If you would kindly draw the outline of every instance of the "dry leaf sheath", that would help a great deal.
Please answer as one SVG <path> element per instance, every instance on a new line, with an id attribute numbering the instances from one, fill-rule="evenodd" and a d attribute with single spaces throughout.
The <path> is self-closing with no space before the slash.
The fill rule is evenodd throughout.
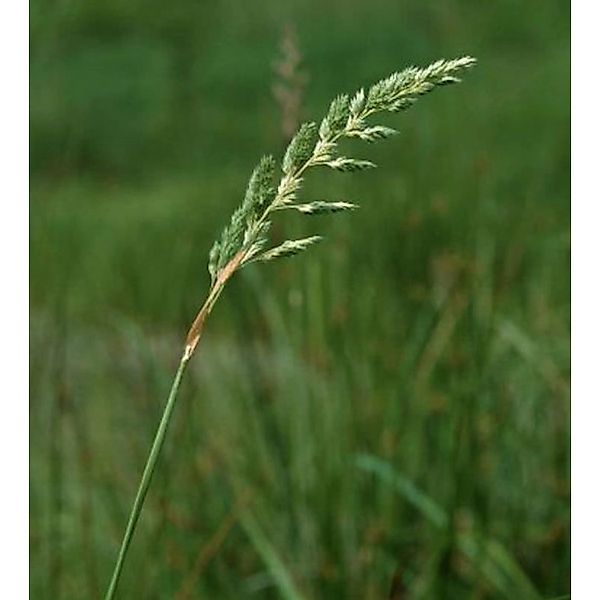
<path id="1" fill-rule="evenodd" d="M 370 142 L 388 138 L 396 133 L 394 129 L 369 122 L 369 118 L 380 112 L 397 112 L 407 109 L 421 96 L 440 86 L 459 82 L 458 74 L 475 65 L 476 60 L 468 56 L 452 60 L 440 60 L 424 68 L 411 67 L 395 73 L 371 86 L 367 91 L 361 89 L 352 96 L 343 94 L 333 100 L 326 115 L 319 124 L 312 122 L 303 123 L 289 144 L 282 161 L 280 178 L 276 184 L 276 160 L 270 155 L 261 159 L 251 175 L 244 198 L 210 251 L 208 269 L 211 276 L 210 290 L 188 333 L 183 353 L 134 502 L 106 598 L 110 600 L 114 597 L 126 554 L 156 465 L 175 403 L 182 375 L 201 337 L 205 322 L 228 280 L 238 270 L 253 262 L 267 261 L 300 253 L 321 239 L 318 235 L 286 241 L 276 247 L 268 248 L 271 220 L 278 211 L 293 210 L 309 215 L 338 212 L 355 209 L 355 204 L 337 201 L 300 201 L 299 196 L 307 169 L 314 167 L 326 167 L 345 172 L 359 171 L 376 167 L 371 161 L 344 156 L 338 153 L 338 143 L 344 138 L 357 138 Z"/>

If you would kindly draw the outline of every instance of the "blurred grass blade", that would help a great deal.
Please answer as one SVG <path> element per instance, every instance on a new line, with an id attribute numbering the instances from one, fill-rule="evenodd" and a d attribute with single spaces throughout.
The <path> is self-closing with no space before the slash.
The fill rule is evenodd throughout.
<path id="1" fill-rule="evenodd" d="M 304 596 L 298 591 L 288 570 L 276 551 L 263 532 L 255 518 L 247 511 L 241 515 L 240 522 L 249 539 L 264 562 L 272 576 L 278 590 L 284 600 L 306 600 Z"/>
<path id="2" fill-rule="evenodd" d="M 393 487 L 411 504 L 416 508 L 433 524 L 439 528 L 445 528 L 448 524 L 448 519 L 446 514 L 442 508 L 434 501 L 424 494 L 409 480 L 404 476 L 396 471 L 389 463 L 385 462 L 378 458 L 367 454 L 362 454 L 357 457 L 357 462 L 358 467 L 375 475 L 381 480 L 389 484 Z"/>
<path id="3" fill-rule="evenodd" d="M 477 534 L 472 532 L 461 532 L 457 538 L 457 545 L 462 554 L 469 558 L 473 565 L 506 600 L 517 598 L 531 600 L 541 600 L 541 596 L 523 570 L 500 543 L 493 539 L 479 538 Z M 440 529 L 448 529 L 451 520 L 441 506 L 418 489 L 412 482 L 386 462 L 370 454 L 359 454 L 356 459 L 356 463 L 359 468 L 373 474 L 382 481 L 390 485 L 408 502 L 425 516 L 433 524 Z"/>
<path id="4" fill-rule="evenodd" d="M 530 598 L 540 599 L 541 596 L 527 575 L 502 544 L 493 539 L 488 539 L 486 546 L 486 551 L 496 564 L 500 566 L 508 576 L 512 583 L 519 592 L 524 594 L 523 597 Z"/>
<path id="5" fill-rule="evenodd" d="M 548 354 L 544 352 L 538 344 L 511 320 L 507 318 L 498 318 L 496 324 L 496 328 L 500 338 L 511 346 L 539 375 L 548 385 L 552 389 L 558 390 L 562 393 L 569 394 L 569 385 L 562 375 L 560 371 Z"/>
<path id="6" fill-rule="evenodd" d="M 470 532 L 465 532 L 457 535 L 457 545 L 460 550 L 498 591 L 507 599 L 519 598 L 525 600 L 541 600 L 541 596 L 536 590 L 532 583 L 517 563 L 500 543 L 494 540 L 481 538 Z"/>

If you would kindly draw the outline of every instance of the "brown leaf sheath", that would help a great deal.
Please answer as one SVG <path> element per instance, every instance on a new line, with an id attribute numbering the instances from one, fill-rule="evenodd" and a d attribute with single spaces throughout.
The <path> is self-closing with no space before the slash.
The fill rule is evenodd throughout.
<path id="1" fill-rule="evenodd" d="M 228 280 L 238 268 L 243 260 L 246 253 L 246 250 L 241 250 L 227 263 L 219 273 L 206 300 L 197 314 L 188 332 L 186 339 L 184 356 L 185 360 L 189 360 L 193 353 L 201 337 L 203 330 L 205 321 L 210 312 L 215 301 Z"/>

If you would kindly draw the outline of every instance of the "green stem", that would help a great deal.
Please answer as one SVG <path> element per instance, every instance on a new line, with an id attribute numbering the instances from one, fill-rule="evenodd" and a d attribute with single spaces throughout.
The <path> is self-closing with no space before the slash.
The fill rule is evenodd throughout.
<path id="1" fill-rule="evenodd" d="M 155 436 L 131 511 L 114 570 L 108 590 L 105 596 L 105 600 L 112 600 L 115 595 L 126 555 L 138 521 L 163 443 L 176 401 L 178 391 L 189 357 L 185 353 L 177 370 L 162 417 Z"/>

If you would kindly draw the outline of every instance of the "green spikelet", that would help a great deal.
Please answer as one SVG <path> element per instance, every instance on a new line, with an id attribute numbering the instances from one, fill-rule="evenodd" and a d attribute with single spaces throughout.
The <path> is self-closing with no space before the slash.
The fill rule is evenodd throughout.
<path id="1" fill-rule="evenodd" d="M 328 114 L 322 121 L 319 130 L 319 135 L 322 140 L 325 140 L 343 130 L 347 123 L 350 114 L 349 99 L 348 95 L 344 94 L 335 98 L 331 103 Z"/>
<path id="2" fill-rule="evenodd" d="M 313 122 L 308 122 L 302 124 L 299 130 L 291 141 L 287 149 L 283 160 L 282 167 L 283 172 L 287 175 L 291 174 L 308 160 L 312 155 L 317 139 L 317 125 Z"/>
<path id="3" fill-rule="evenodd" d="M 294 240 L 287 240 L 280 245 L 265 252 L 258 257 L 258 260 L 265 262 L 278 258 L 289 257 L 293 256 L 302 252 L 312 245 L 321 240 L 322 236 L 310 236 L 310 237 Z"/>
<path id="4" fill-rule="evenodd" d="M 285 208 L 293 209 L 304 214 L 311 215 L 318 215 L 353 210 L 358 207 L 357 205 L 342 201 L 329 202 L 325 201 L 313 201 L 313 202 L 301 204 L 292 204 Z"/>
<path id="5" fill-rule="evenodd" d="M 215 241 L 210 251 L 209 255 L 208 270 L 211 276 L 211 280 L 213 283 L 216 278 L 218 271 L 219 267 L 220 247 L 219 241 Z"/>
<path id="6" fill-rule="evenodd" d="M 371 112 L 383 110 L 395 112 L 410 107 L 417 97 L 428 93 L 438 86 L 460 82 L 460 80 L 454 73 L 470 68 L 477 62 L 472 57 L 463 57 L 449 61 L 440 60 L 422 69 L 410 67 L 400 72 L 395 73 L 386 78 L 379 81 L 370 88 L 366 104 L 366 108 Z"/>
<path id="7" fill-rule="evenodd" d="M 370 161 L 366 160 L 343 157 L 339 157 L 325 164 L 333 169 L 342 172 L 352 172 L 365 170 L 375 168 L 376 164 Z"/>
<path id="8" fill-rule="evenodd" d="M 270 154 L 261 158 L 260 162 L 254 170 L 249 181 L 244 201 L 244 205 L 247 209 L 249 214 L 256 214 L 267 206 L 273 199 L 275 195 L 274 181 L 275 165 L 275 160 Z"/>

